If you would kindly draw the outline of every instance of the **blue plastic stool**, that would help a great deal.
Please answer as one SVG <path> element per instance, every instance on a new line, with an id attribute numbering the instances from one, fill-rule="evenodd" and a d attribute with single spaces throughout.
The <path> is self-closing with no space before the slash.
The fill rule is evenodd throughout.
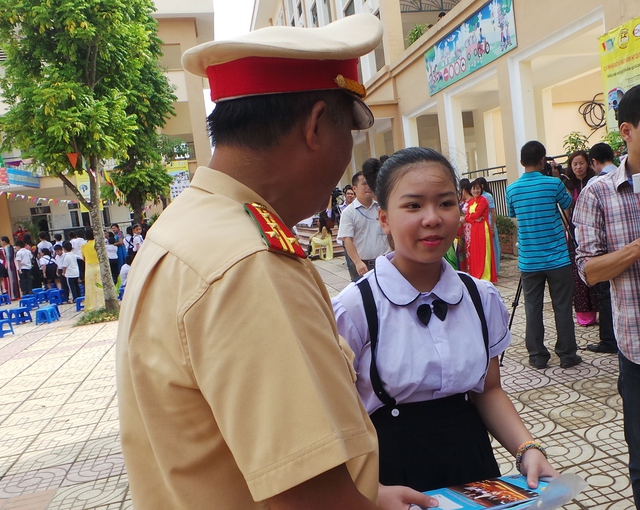
<path id="1" fill-rule="evenodd" d="M 52 306 L 47 306 L 41 308 L 36 311 L 36 325 L 46 322 L 46 323 L 50 323 L 54 321 L 58 321 L 60 317 L 58 311 Z"/>
<path id="2" fill-rule="evenodd" d="M 48 292 L 48 300 L 50 304 L 61 304 L 63 303 L 61 290 L 57 289 L 50 289 Z"/>
<path id="3" fill-rule="evenodd" d="M 39 304 L 38 303 L 37 297 L 34 295 L 26 295 L 20 299 L 19 304 L 20 307 L 25 307 L 31 310 L 38 308 Z"/>
<path id="4" fill-rule="evenodd" d="M 8 320 L 9 318 L 9 310 L 5 309 L 1 309 L 3 310 L 0 310 L 0 320 Z"/>
<path id="5" fill-rule="evenodd" d="M 47 294 L 45 290 L 41 289 L 33 289 L 32 291 L 34 296 L 36 297 L 38 304 L 47 302 Z"/>
<path id="6" fill-rule="evenodd" d="M 10 306 L 11 302 L 11 299 L 9 295 L 10 294 L 0 294 L 0 305 L 9 304 Z"/>
<path id="7" fill-rule="evenodd" d="M 9 320 L 14 324 L 20 324 L 28 321 L 32 323 L 32 317 L 29 309 L 25 307 L 18 307 L 9 310 Z"/>
<path id="8" fill-rule="evenodd" d="M 78 297 L 75 302 L 76 304 L 76 311 L 78 312 L 82 310 L 84 310 L 84 303 L 85 297 L 83 296 L 79 297 Z"/>
<path id="9" fill-rule="evenodd" d="M 5 333 L 12 332 L 10 333 L 15 334 L 10 320 L 0 320 L 0 338 L 3 338 Z"/>
<path id="10" fill-rule="evenodd" d="M 81 292 L 81 296 L 85 296 L 85 285 L 83 284 L 79 284 L 80 292 Z"/>

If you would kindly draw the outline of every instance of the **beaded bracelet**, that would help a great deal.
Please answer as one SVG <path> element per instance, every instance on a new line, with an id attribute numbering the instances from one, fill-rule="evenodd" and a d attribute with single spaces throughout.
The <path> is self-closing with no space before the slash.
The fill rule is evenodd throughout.
<path id="1" fill-rule="evenodd" d="M 546 460 L 548 457 L 546 450 L 538 441 L 527 441 L 522 444 L 518 449 L 515 457 L 516 459 L 516 467 L 517 471 L 523 474 L 521 470 L 522 459 L 525 452 L 531 449 L 536 449 L 540 451 L 544 456 Z"/>

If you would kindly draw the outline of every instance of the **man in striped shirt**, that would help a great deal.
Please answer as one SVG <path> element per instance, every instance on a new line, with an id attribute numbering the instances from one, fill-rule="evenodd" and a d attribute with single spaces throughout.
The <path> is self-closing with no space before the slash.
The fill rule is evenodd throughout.
<path id="1" fill-rule="evenodd" d="M 541 174 L 546 158 L 546 149 L 539 141 L 530 141 L 521 148 L 521 163 L 526 171 L 518 180 L 507 187 L 506 198 L 509 215 L 518 219 L 519 267 L 525 302 L 526 326 L 525 340 L 531 366 L 538 369 L 546 368 L 550 354 L 544 343 L 543 304 L 545 283 L 548 283 L 554 312 L 557 335 L 555 350 L 562 368 L 570 368 L 581 362 L 582 358 L 578 355 L 572 311 L 574 279 L 559 206 L 563 209 L 571 207 L 572 199 L 561 180 Z"/>
<path id="2" fill-rule="evenodd" d="M 627 144 L 628 155 L 619 168 L 599 178 L 587 187 L 579 197 L 574 215 L 578 245 L 576 260 L 581 277 L 590 285 L 610 280 L 613 312 L 613 322 L 619 350 L 619 389 L 623 404 L 625 438 L 628 444 L 630 477 L 636 507 L 640 509 L 640 194 L 634 193 L 633 176 L 640 174 L 640 85 L 629 89 L 618 104 L 618 121 L 620 134 Z"/>

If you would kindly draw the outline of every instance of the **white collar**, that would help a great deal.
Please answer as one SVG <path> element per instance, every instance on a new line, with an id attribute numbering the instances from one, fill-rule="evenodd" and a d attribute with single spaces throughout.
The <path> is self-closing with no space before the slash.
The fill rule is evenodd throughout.
<path id="1" fill-rule="evenodd" d="M 392 252 L 383 257 L 376 258 L 374 277 L 381 291 L 390 302 L 398 306 L 407 306 L 422 296 L 429 296 L 433 295 L 451 305 L 456 305 L 462 300 L 464 285 L 455 270 L 443 259 L 441 263 L 441 274 L 439 280 L 431 292 L 422 293 L 416 289 L 403 277 L 395 266 L 391 263 L 394 253 Z"/>
<path id="2" fill-rule="evenodd" d="M 375 200 L 373 200 L 371 205 L 368 207 L 364 206 L 356 197 L 350 206 L 351 205 L 355 208 L 362 207 L 366 209 L 370 209 L 370 208 L 375 206 L 376 207 L 378 206 L 378 202 Z"/>

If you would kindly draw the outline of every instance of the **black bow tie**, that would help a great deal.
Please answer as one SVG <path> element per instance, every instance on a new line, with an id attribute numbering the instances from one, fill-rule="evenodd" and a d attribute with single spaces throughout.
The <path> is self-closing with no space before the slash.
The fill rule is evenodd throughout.
<path id="1" fill-rule="evenodd" d="M 433 306 L 433 313 L 443 322 L 447 314 L 448 308 L 448 304 L 440 299 L 435 299 L 432 304 Z M 427 326 L 431 317 L 432 313 L 431 305 L 423 304 L 418 307 L 417 312 L 418 319 L 423 323 L 423 325 Z"/>

